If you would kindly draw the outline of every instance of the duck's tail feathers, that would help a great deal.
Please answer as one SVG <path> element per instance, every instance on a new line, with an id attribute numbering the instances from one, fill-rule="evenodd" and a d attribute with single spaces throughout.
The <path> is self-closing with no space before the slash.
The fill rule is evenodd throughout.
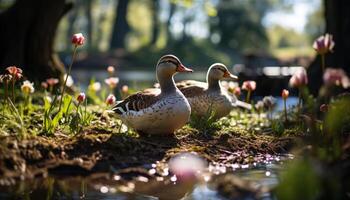
<path id="1" fill-rule="evenodd" d="M 235 103 L 236 106 L 239 107 L 250 110 L 252 109 L 252 105 L 242 101 L 237 100 Z"/>

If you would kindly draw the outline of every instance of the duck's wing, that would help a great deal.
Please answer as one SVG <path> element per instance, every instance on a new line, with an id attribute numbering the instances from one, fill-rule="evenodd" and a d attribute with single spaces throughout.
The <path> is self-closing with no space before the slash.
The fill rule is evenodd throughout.
<path id="1" fill-rule="evenodd" d="M 124 100 L 120 102 L 119 102 L 114 106 L 112 110 L 116 113 L 121 115 L 127 112 L 132 111 L 139 111 L 141 110 L 149 107 L 156 103 L 159 99 L 160 90 L 158 89 L 147 89 L 145 90 L 129 96 Z"/>
<path id="2" fill-rule="evenodd" d="M 206 87 L 194 86 L 186 86 L 188 87 L 183 87 L 178 89 L 183 93 L 186 98 L 193 98 L 193 97 L 205 95 Z"/>
<path id="3" fill-rule="evenodd" d="M 177 81 L 176 85 L 179 89 L 188 87 L 195 86 L 205 88 L 207 87 L 207 83 L 205 82 L 198 81 L 192 80 L 186 80 L 178 82 Z"/>
<path id="4" fill-rule="evenodd" d="M 235 106 L 246 109 L 251 110 L 252 109 L 252 105 L 242 101 L 238 100 L 236 100 L 235 105 Z"/>
<path id="5" fill-rule="evenodd" d="M 252 109 L 252 105 L 248 103 L 238 100 L 236 96 L 232 93 L 228 91 L 225 89 L 227 93 L 227 95 L 228 93 L 230 97 L 232 100 L 234 108 L 235 107 L 243 108 L 246 109 L 250 110 Z"/>

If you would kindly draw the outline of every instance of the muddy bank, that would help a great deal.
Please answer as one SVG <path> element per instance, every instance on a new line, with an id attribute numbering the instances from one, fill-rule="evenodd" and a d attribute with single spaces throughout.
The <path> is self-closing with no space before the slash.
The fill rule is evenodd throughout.
<path id="1" fill-rule="evenodd" d="M 134 173 L 143 173 L 143 168 L 159 161 L 158 163 L 166 162 L 170 157 L 180 152 L 187 151 L 197 152 L 201 156 L 211 163 L 215 162 L 220 163 L 235 163 L 242 164 L 262 161 L 268 156 L 288 152 L 294 144 L 294 139 L 290 137 L 275 137 L 271 135 L 262 134 L 256 135 L 239 133 L 231 130 L 221 131 L 213 136 L 199 133 L 196 129 L 185 128 L 177 132 L 174 137 L 126 136 L 114 134 L 107 132 L 90 130 L 75 136 L 57 135 L 53 137 L 38 136 L 21 140 L 14 137 L 4 137 L 0 139 L 0 173 L 1 181 L 20 178 L 31 178 L 56 174 L 63 175 L 86 175 L 98 172 L 117 172 L 123 170 L 131 175 Z"/>

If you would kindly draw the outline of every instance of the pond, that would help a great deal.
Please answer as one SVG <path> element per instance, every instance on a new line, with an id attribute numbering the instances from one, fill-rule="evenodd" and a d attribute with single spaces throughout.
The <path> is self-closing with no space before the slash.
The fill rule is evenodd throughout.
<path id="1" fill-rule="evenodd" d="M 219 165 L 215 166 L 211 165 L 202 172 L 201 178 L 179 181 L 170 174 L 166 174 L 152 178 L 142 175 L 135 176 L 131 179 L 130 177 L 108 173 L 98 173 L 83 177 L 72 176 L 58 177 L 50 176 L 46 178 L 37 178 L 32 180 L 22 181 L 10 186 L 0 186 L 0 199 L 36 199 L 34 200 L 47 199 L 115 199 L 119 200 L 132 199 L 144 200 L 165 199 L 171 200 L 173 199 L 196 200 L 208 199 L 217 200 L 226 200 L 228 196 L 220 185 L 227 185 L 232 183 L 227 182 L 227 176 L 232 175 L 239 180 L 235 187 L 239 187 L 236 192 L 242 190 L 242 182 L 244 187 L 253 187 L 255 191 L 246 191 L 239 194 L 239 199 L 262 199 L 266 200 L 275 199 L 273 195 L 270 191 L 278 182 L 278 175 L 283 169 L 284 162 L 293 159 L 293 155 L 281 155 L 279 156 L 271 156 L 261 163 L 255 163 L 251 166 L 234 164 L 228 167 Z M 149 172 L 156 170 L 149 165 Z"/>

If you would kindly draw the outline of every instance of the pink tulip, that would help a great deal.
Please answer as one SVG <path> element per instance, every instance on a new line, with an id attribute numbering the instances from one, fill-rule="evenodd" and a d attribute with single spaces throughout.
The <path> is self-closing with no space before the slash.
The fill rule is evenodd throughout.
<path id="1" fill-rule="evenodd" d="M 322 55 L 332 51 L 335 45 L 334 41 L 333 40 L 333 36 L 330 34 L 325 34 L 324 36 L 320 36 L 320 37 L 316 39 L 313 45 L 313 47 L 316 51 L 318 54 Z"/>
<path id="2" fill-rule="evenodd" d="M 236 97 L 237 95 L 237 97 L 241 95 L 241 91 L 240 87 L 235 87 L 233 91 L 233 95 L 234 93 Z"/>
<path id="3" fill-rule="evenodd" d="M 284 100 L 288 98 L 289 94 L 289 91 L 285 89 L 283 90 L 281 95 Z"/>
<path id="4" fill-rule="evenodd" d="M 243 90 L 247 90 L 248 94 L 247 92 L 246 102 L 248 103 L 250 102 L 250 98 L 252 91 L 254 91 L 256 88 L 256 82 L 254 81 L 244 81 L 242 87 Z"/>
<path id="5" fill-rule="evenodd" d="M 59 83 L 59 80 L 56 78 L 50 78 L 46 80 L 47 84 L 51 87 Z"/>
<path id="6" fill-rule="evenodd" d="M 85 39 L 83 35 L 81 34 L 83 33 L 78 33 L 74 34 L 71 41 L 72 43 L 73 44 L 77 46 L 80 46 L 84 44 Z"/>
<path id="7" fill-rule="evenodd" d="M 121 91 L 122 89 L 122 92 L 126 94 L 127 92 L 128 94 L 129 89 L 127 85 L 123 85 Z"/>
<path id="8" fill-rule="evenodd" d="M 290 79 L 289 84 L 290 86 L 296 88 L 296 87 L 298 88 L 302 86 L 304 86 L 308 84 L 308 79 L 307 74 L 305 69 L 303 67 L 303 69 L 298 71 L 294 74 L 293 75 Z"/>
<path id="9" fill-rule="evenodd" d="M 107 79 L 105 79 L 105 83 L 112 89 L 116 87 L 119 82 L 119 78 L 115 77 L 111 77 Z"/>
<path id="10" fill-rule="evenodd" d="M 108 97 L 106 99 L 106 103 L 107 105 L 111 105 L 115 104 L 116 101 L 116 97 L 112 94 L 108 95 Z"/>
<path id="11" fill-rule="evenodd" d="M 16 80 L 18 80 L 23 77 L 22 72 L 23 72 L 22 69 L 19 68 L 15 66 L 9 66 L 11 67 L 7 67 L 6 69 L 11 76 L 12 74 L 12 77 Z"/>
<path id="12" fill-rule="evenodd" d="M 86 97 L 85 93 L 80 93 L 77 97 L 77 101 L 80 103 L 84 102 L 86 98 Z"/>
<path id="13" fill-rule="evenodd" d="M 284 101 L 284 109 L 285 119 L 286 123 L 288 121 L 287 112 L 287 107 L 286 103 L 287 99 L 289 96 L 289 91 L 285 89 L 284 90 L 283 88 L 282 93 L 281 95 Z"/>
<path id="14" fill-rule="evenodd" d="M 112 74 L 116 71 L 115 70 L 114 66 L 109 66 L 107 67 L 107 71 L 110 75 L 114 75 Z"/>
<path id="15" fill-rule="evenodd" d="M 327 85 L 334 85 L 341 86 L 346 89 L 347 88 L 350 86 L 350 81 L 348 77 L 343 69 L 327 68 L 323 76 L 324 83 Z"/>
<path id="16" fill-rule="evenodd" d="M 242 87 L 243 90 L 252 91 L 254 91 L 256 88 L 256 82 L 254 81 L 244 81 Z"/>
<path id="17" fill-rule="evenodd" d="M 329 106 L 326 104 L 322 104 L 320 107 L 320 111 L 323 112 L 327 112 L 329 110 Z"/>
<path id="18" fill-rule="evenodd" d="M 46 82 L 41 82 L 41 86 L 42 88 L 47 89 L 48 87 L 48 83 Z"/>

